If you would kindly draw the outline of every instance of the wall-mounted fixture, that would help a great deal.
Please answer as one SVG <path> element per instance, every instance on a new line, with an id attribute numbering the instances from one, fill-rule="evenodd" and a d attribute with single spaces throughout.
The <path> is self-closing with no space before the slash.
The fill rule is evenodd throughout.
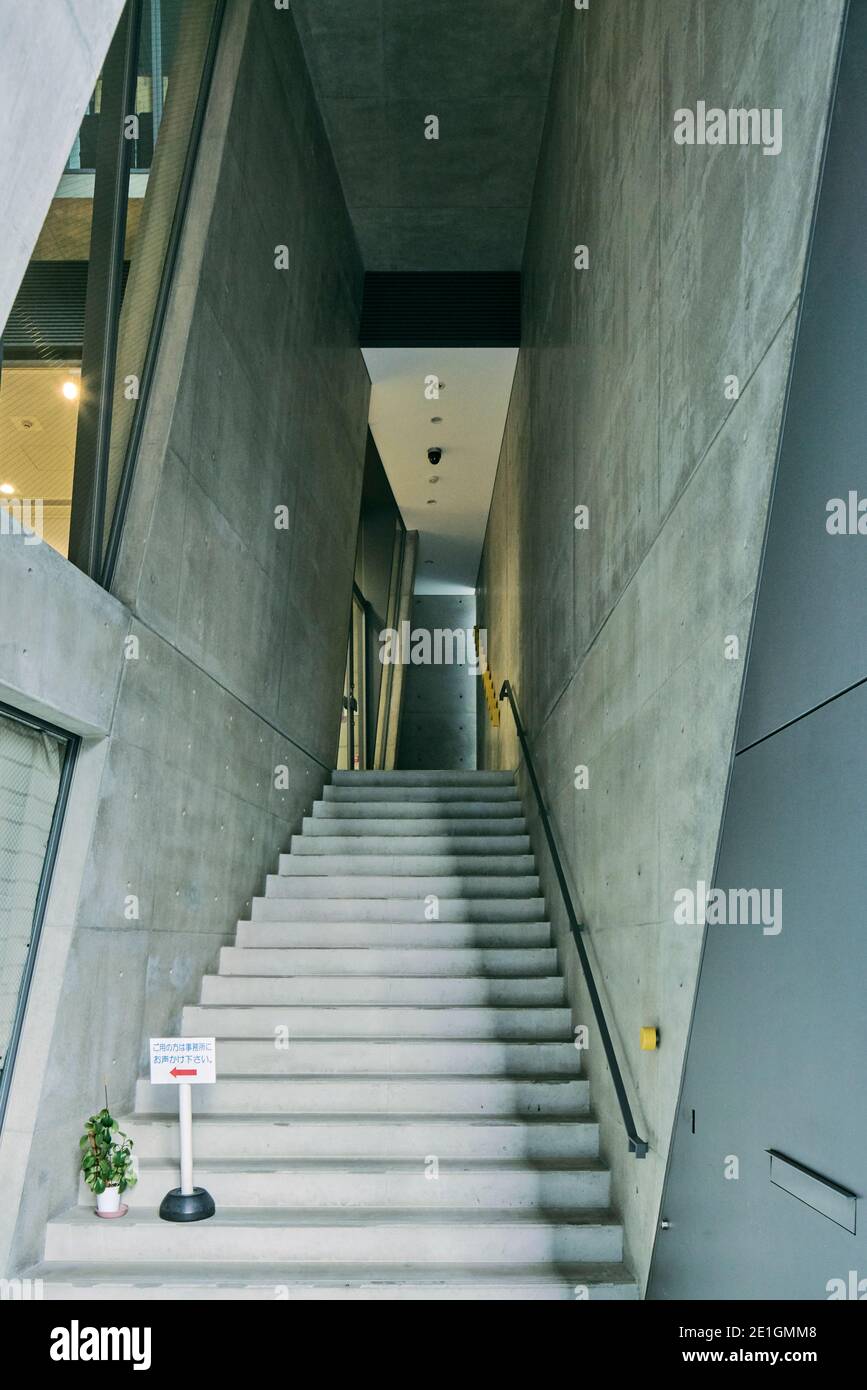
<path id="1" fill-rule="evenodd" d="M 481 643 L 480 628 L 476 625 L 473 629 L 473 639 L 476 662 L 481 676 L 484 695 L 488 711 L 489 719 L 494 727 L 499 727 L 500 720 L 498 699 L 492 677 L 487 664 L 487 653 Z"/>
<path id="2" fill-rule="evenodd" d="M 652 1026 L 648 1027 L 641 1027 L 640 1032 L 640 1047 L 642 1051 L 652 1051 L 657 1049 L 659 1045 L 660 1036 L 658 1027 Z"/>

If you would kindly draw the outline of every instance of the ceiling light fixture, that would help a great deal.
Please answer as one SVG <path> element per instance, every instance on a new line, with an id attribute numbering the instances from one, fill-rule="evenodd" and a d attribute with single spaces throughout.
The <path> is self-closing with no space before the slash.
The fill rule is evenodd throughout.
<path id="1" fill-rule="evenodd" d="M 443 417 L 437 416 L 433 416 L 435 417 L 431 417 L 431 423 L 436 424 L 442 423 Z"/>
<path id="2" fill-rule="evenodd" d="M 436 499 L 430 498 L 428 499 L 427 500 L 427 505 L 436 505 Z"/>
<path id="3" fill-rule="evenodd" d="M 79 394 L 79 387 L 76 382 L 70 379 L 65 381 L 62 386 L 62 393 L 65 398 L 69 400 L 76 400 Z"/>
<path id="4" fill-rule="evenodd" d="M 440 480 L 440 476 L 436 475 L 432 475 L 428 480 L 430 484 L 437 484 Z"/>
<path id="5" fill-rule="evenodd" d="M 7 495 L 14 495 L 16 488 L 11 484 L 5 483 L 0 486 L 0 493 Z"/>

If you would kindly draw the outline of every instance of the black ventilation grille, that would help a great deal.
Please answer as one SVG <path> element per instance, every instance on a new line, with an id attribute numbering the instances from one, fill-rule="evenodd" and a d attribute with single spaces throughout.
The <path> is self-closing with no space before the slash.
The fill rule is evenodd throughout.
<path id="1" fill-rule="evenodd" d="M 361 347 L 520 347 L 520 274 L 516 272 L 483 273 L 469 272 L 419 273 L 371 272 L 366 274 L 360 336 Z"/>
<path id="2" fill-rule="evenodd" d="M 3 355 L 10 360 L 73 360 L 81 358 L 88 271 L 88 261 L 32 261 L 28 266 L 2 335 Z M 129 262 L 124 264 L 122 288 L 126 285 L 129 269 Z"/>

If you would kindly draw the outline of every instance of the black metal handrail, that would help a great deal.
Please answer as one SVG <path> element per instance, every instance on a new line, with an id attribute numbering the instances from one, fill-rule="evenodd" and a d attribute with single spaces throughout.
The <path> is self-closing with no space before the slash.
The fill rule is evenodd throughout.
<path id="1" fill-rule="evenodd" d="M 630 1151 L 638 1158 L 644 1158 L 649 1150 L 648 1142 L 638 1134 L 613 1042 L 582 935 L 583 928 L 578 920 L 539 784 L 514 692 L 509 680 L 504 680 L 498 700 L 507 699 L 510 705 L 527 771 L 535 797 L 565 908 L 571 932 L 579 957 L 629 1142 Z"/>

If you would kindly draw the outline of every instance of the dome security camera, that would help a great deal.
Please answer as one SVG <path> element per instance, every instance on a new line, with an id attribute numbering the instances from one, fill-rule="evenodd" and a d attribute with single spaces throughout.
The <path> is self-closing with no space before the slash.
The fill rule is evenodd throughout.
<path id="1" fill-rule="evenodd" d="M 430 447 L 427 452 L 427 456 L 429 461 L 432 466 L 438 466 L 441 460 L 443 452 L 441 448 L 435 447 Z"/>

